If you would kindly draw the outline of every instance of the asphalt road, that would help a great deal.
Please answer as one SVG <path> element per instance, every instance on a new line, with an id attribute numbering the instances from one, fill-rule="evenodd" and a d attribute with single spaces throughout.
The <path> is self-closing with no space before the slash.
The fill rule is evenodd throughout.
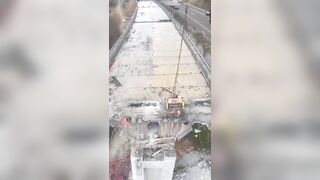
<path id="1" fill-rule="evenodd" d="M 189 24 L 195 28 L 200 32 L 202 32 L 205 38 L 209 41 L 211 40 L 211 25 L 209 21 L 209 17 L 205 14 L 208 12 L 204 10 L 197 7 L 193 6 L 189 4 L 181 3 L 170 1 L 162 1 L 164 5 L 169 6 L 171 6 L 172 11 L 179 13 L 182 17 L 185 17 L 185 10 L 188 5 L 187 18 L 187 20 L 188 24 Z M 174 6 L 177 8 L 172 8 L 172 6 Z"/>

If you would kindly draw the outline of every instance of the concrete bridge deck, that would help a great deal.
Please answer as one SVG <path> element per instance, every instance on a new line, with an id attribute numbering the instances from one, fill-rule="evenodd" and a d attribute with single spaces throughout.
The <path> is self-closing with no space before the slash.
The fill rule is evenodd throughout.
<path id="1" fill-rule="evenodd" d="M 120 49 L 110 70 L 110 76 L 114 83 L 110 83 L 109 116 L 112 123 L 119 124 L 121 119 L 126 116 L 132 117 L 131 125 L 122 129 L 118 129 L 111 139 L 109 159 L 114 160 L 130 151 L 126 145 L 129 137 L 141 140 L 150 140 L 149 137 L 152 130 L 147 128 L 149 121 L 155 121 L 159 122 L 159 136 L 164 138 L 167 137 L 175 137 L 180 138 L 192 130 L 191 123 L 185 125 L 177 119 L 162 120 L 161 116 L 164 109 L 164 101 L 171 94 L 162 88 L 173 89 L 178 62 L 181 39 L 181 37 L 174 25 L 160 7 L 152 1 L 139 1 L 137 16 L 129 33 L 129 37 Z M 206 99 L 210 98 L 210 90 L 206 83 L 196 62 L 186 44 L 183 41 L 181 56 L 180 67 L 177 80 L 177 93 L 185 98 L 187 103 L 195 99 Z M 144 176 L 150 180 L 150 177 L 160 177 L 162 180 L 171 179 L 173 171 L 175 158 L 175 151 L 170 161 L 146 161 L 140 160 L 140 156 L 131 155 L 131 160 L 134 179 L 143 179 Z M 148 106 L 128 108 L 128 104 L 140 104 L 135 102 L 145 102 Z M 132 152 L 143 152 L 140 150 L 130 147 Z M 166 148 L 170 148 L 174 149 L 174 146 L 168 144 Z M 161 173 L 164 167 L 170 168 Z M 158 167 L 159 170 L 153 171 L 154 167 Z M 159 163 L 165 165 L 160 167 Z M 144 118 L 139 119 L 140 115 Z M 206 111 L 210 111 L 209 107 Z M 192 113 L 199 115 L 200 113 Z"/>
<path id="2" fill-rule="evenodd" d="M 114 107 L 119 103 L 141 100 L 162 100 L 170 94 L 161 88 L 173 88 L 178 59 L 181 37 L 168 17 L 157 4 L 151 1 L 138 2 L 138 9 L 137 16 L 130 32 L 128 40 L 126 41 L 116 57 L 113 65 L 110 69 L 110 76 L 115 76 L 123 86 L 117 87 L 113 84 L 110 84 L 110 98 L 111 106 Z M 183 41 L 182 52 L 179 75 L 177 81 L 177 92 L 182 96 L 188 99 L 206 98 L 210 97 L 210 91 L 190 51 Z"/>

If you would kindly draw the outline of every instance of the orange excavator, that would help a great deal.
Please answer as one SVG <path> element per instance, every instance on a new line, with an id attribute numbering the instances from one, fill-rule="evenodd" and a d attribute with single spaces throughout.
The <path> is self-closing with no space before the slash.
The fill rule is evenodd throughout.
<path id="1" fill-rule="evenodd" d="M 185 101 L 184 101 L 183 97 L 179 96 L 174 96 L 176 97 L 170 97 L 167 99 L 166 100 L 166 110 L 169 110 L 174 108 L 178 108 L 183 110 L 185 105 Z"/>

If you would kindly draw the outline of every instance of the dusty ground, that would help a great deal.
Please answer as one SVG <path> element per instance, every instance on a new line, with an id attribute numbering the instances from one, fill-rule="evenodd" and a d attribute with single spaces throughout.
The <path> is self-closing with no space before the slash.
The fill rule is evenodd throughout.
<path id="1" fill-rule="evenodd" d="M 177 152 L 177 156 L 178 160 L 180 157 L 181 159 L 183 155 L 192 151 L 193 149 L 194 151 L 194 148 L 192 142 L 189 138 L 186 138 L 182 140 L 177 143 L 176 148 Z"/>
<path id="2" fill-rule="evenodd" d="M 182 157 L 181 159 L 177 160 L 173 180 L 211 180 L 211 155 L 202 152 L 192 151 L 189 153 L 185 153 Z"/>

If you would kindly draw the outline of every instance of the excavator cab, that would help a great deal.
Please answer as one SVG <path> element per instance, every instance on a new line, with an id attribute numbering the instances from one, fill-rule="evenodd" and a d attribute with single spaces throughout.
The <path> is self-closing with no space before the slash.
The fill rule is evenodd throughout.
<path id="1" fill-rule="evenodd" d="M 185 106 L 185 104 L 184 99 L 180 96 L 175 96 L 168 98 L 166 101 L 166 110 L 177 109 L 181 109 L 183 110 Z"/>

